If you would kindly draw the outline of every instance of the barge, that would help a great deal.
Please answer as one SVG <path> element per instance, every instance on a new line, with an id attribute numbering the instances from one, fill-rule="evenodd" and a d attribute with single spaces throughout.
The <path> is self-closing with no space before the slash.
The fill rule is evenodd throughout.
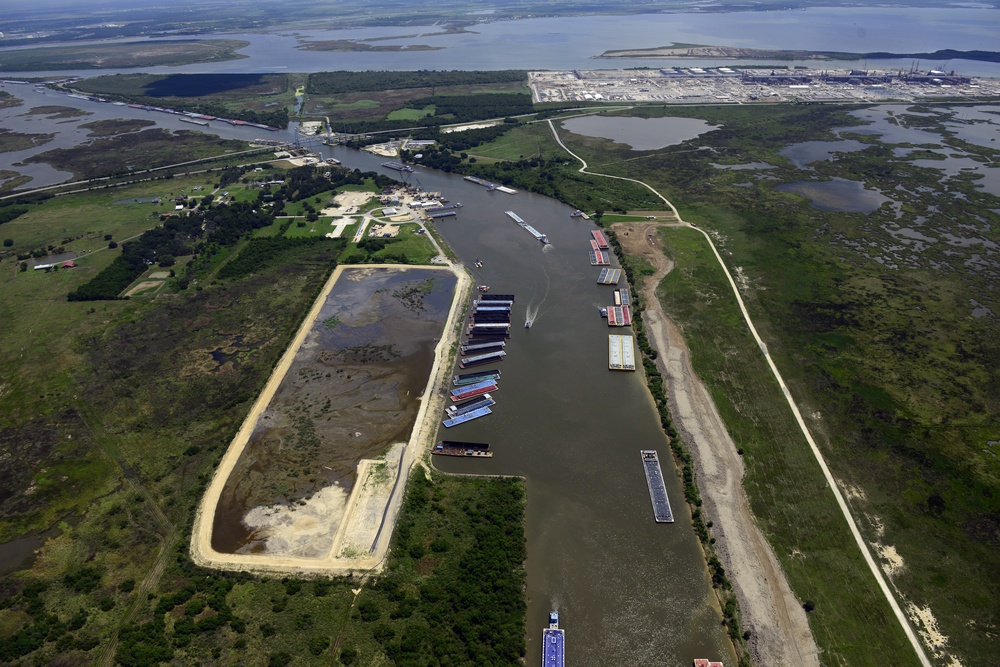
<path id="1" fill-rule="evenodd" d="M 613 285 L 617 285 L 621 278 L 622 274 L 622 269 L 602 268 L 597 281 L 598 284 Z"/>
<path id="2" fill-rule="evenodd" d="M 494 347 L 504 348 L 506 344 L 505 339 L 498 339 L 494 341 L 486 341 L 475 343 L 463 344 L 460 349 L 463 354 L 475 351 L 487 349 Z"/>
<path id="3" fill-rule="evenodd" d="M 610 266 L 610 258 L 607 252 L 599 250 L 591 250 L 589 253 L 591 266 Z"/>
<path id="4" fill-rule="evenodd" d="M 499 369 L 489 369 L 476 372 L 455 375 L 452 382 L 457 386 L 472 384 L 476 384 L 488 379 L 499 379 L 501 372 Z"/>
<path id="5" fill-rule="evenodd" d="M 527 223 L 513 211 L 506 211 L 505 213 L 516 223 L 531 234 L 537 240 L 543 244 L 549 244 L 550 242 L 546 235 L 540 232 Z"/>
<path id="6" fill-rule="evenodd" d="M 446 419 L 442 422 L 445 427 L 449 428 L 491 414 L 491 411 L 489 407 L 484 407 L 474 411 L 448 419 Z"/>
<path id="7" fill-rule="evenodd" d="M 382 165 L 380 166 L 397 171 L 406 173 L 410 173 L 414 171 L 412 167 L 396 161 L 387 161 L 380 164 Z"/>
<path id="8" fill-rule="evenodd" d="M 185 117 L 183 116 L 179 118 L 180 121 L 200 126 L 207 127 L 210 123 L 206 120 L 202 120 L 190 117 Z"/>
<path id="9" fill-rule="evenodd" d="M 484 395 L 498 390 L 498 386 L 493 380 L 486 384 L 471 385 L 459 394 L 450 396 L 452 402 L 458 402 Z"/>
<path id="10" fill-rule="evenodd" d="M 594 242 L 597 247 L 597 249 L 606 250 L 610 247 L 606 238 L 600 230 L 592 230 L 591 233 Z"/>
<path id="11" fill-rule="evenodd" d="M 466 413 L 484 407 L 490 407 L 496 403 L 488 392 L 487 393 L 461 404 L 449 406 L 446 409 L 447 416 L 451 417 Z"/>
<path id="12" fill-rule="evenodd" d="M 649 493 L 653 509 L 655 521 L 659 523 L 673 523 L 674 519 L 665 487 L 662 471 L 658 459 L 656 450 L 641 450 L 642 459 Z"/>
<path id="13" fill-rule="evenodd" d="M 552 611 L 549 615 L 549 626 L 543 630 L 542 647 L 542 667 L 564 667 L 565 663 L 565 631 L 559 627 L 559 616 L 558 611 Z"/>
<path id="14" fill-rule="evenodd" d="M 516 295 L 510 294 L 491 294 L 489 295 L 482 295 L 479 300 L 479 302 L 496 301 L 503 301 L 513 303 Z"/>
<path id="15" fill-rule="evenodd" d="M 442 440 L 432 450 L 432 454 L 448 456 L 459 456 L 488 458 L 494 456 L 488 443 L 480 443 L 456 441 Z"/>
<path id="16" fill-rule="evenodd" d="M 629 306 L 609 306 L 607 309 L 608 326 L 615 326 L 622 327 L 631 325 L 632 319 Z"/>
<path id="17" fill-rule="evenodd" d="M 506 356 L 506 352 L 504 350 L 474 356 L 461 359 L 460 364 L 460 368 L 468 368 L 493 362 L 500 361 Z"/>
<path id="18" fill-rule="evenodd" d="M 624 335 L 609 335 L 609 370 L 617 370 L 634 371 L 636 368 L 633 341 L 632 336 Z"/>

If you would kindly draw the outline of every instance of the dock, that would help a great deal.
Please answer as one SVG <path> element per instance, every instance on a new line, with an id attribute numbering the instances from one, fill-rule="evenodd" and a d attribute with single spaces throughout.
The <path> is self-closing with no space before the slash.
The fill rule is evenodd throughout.
<path id="1" fill-rule="evenodd" d="M 649 493 L 653 509 L 655 521 L 659 523 L 673 523 L 674 519 L 665 487 L 661 468 L 656 450 L 641 450 L 641 454 Z"/>
<path id="2" fill-rule="evenodd" d="M 597 281 L 598 284 L 613 285 L 617 285 L 621 278 L 622 274 L 622 269 L 618 269 L 602 268 Z"/>
<path id="3" fill-rule="evenodd" d="M 491 414 L 492 412 L 489 407 L 485 407 L 456 417 L 445 419 L 442 423 L 447 429 L 457 425 Z"/>
<path id="4" fill-rule="evenodd" d="M 618 370 L 632 371 L 636 370 L 633 341 L 633 337 L 626 335 L 609 335 L 609 370 Z"/>
<path id="5" fill-rule="evenodd" d="M 480 443 L 456 441 L 442 440 L 432 450 L 432 454 L 450 456 L 459 456 L 488 458 L 493 456 L 489 443 Z"/>
<path id="6" fill-rule="evenodd" d="M 589 253 L 591 266 L 610 266 L 610 258 L 607 252 L 591 250 Z"/>

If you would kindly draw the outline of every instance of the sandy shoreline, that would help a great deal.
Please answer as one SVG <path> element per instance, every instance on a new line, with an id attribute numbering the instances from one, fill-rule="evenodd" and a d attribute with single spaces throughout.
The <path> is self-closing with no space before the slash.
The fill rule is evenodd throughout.
<path id="1" fill-rule="evenodd" d="M 472 281 L 465 270 L 458 266 L 354 265 L 337 267 L 329 278 L 220 462 L 197 510 L 191 538 L 191 557 L 198 565 L 217 569 L 321 575 L 337 575 L 363 573 L 381 567 L 387 552 L 409 472 L 425 450 L 429 451 L 437 430 L 437 417 L 445 402 L 441 389 L 447 384 L 453 347 L 458 339 L 463 308 L 472 287 Z M 224 554 L 212 549 L 211 538 L 216 508 L 227 481 L 248 443 L 258 420 L 269 404 L 310 331 L 332 289 L 345 270 L 384 269 L 403 271 L 414 268 L 451 271 L 457 280 L 450 311 L 435 351 L 434 363 L 421 400 L 413 430 L 407 443 L 403 443 L 398 463 L 393 459 L 398 475 L 379 466 L 383 462 L 365 460 L 359 463 L 358 478 L 341 516 L 328 518 L 340 522 L 332 547 L 325 557 L 320 558 L 256 554 Z M 343 549 L 343 545 L 355 545 L 363 536 L 377 534 L 371 550 Z M 381 516 L 371 510 L 381 497 L 384 510 Z M 380 520 L 381 531 L 371 525 L 374 516 Z"/>
<path id="2" fill-rule="evenodd" d="M 810 631 L 805 611 L 791 590 L 780 565 L 765 538 L 757 527 L 742 485 L 743 471 L 742 461 L 709 393 L 691 366 L 690 353 L 680 332 L 664 312 L 655 294 L 656 287 L 674 266 L 662 252 L 656 235 L 663 222 L 641 223 L 617 223 L 613 228 L 627 253 L 646 257 L 657 272 L 635 287 L 641 290 L 644 305 L 643 320 L 652 345 L 658 351 L 657 366 L 666 381 L 671 411 L 676 426 L 692 452 L 705 515 L 713 521 L 712 535 L 717 538 L 716 551 L 729 574 L 741 608 L 744 629 L 751 632 L 748 644 L 756 664 L 777 667 L 788 665 L 810 667 L 819 665 L 818 649 Z"/>

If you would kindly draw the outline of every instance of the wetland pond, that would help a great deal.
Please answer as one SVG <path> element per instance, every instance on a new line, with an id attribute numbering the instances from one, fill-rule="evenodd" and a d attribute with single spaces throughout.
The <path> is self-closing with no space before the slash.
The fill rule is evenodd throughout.
<path id="1" fill-rule="evenodd" d="M 335 284 L 265 411 L 261 414 L 246 447 L 223 490 L 214 520 L 212 547 L 223 553 L 258 553 L 318 557 L 329 552 L 340 521 L 330 520 L 345 504 L 355 482 L 358 460 L 378 457 L 393 444 L 408 441 L 434 359 L 434 350 L 449 312 L 456 281 L 453 273 L 432 269 L 346 269 Z"/>
<path id="2" fill-rule="evenodd" d="M 813 207 L 820 210 L 871 214 L 884 203 L 892 200 L 878 192 L 865 189 L 863 183 L 840 178 L 834 178 L 829 181 L 802 181 L 777 185 L 775 189 L 784 192 L 790 192 L 807 197 Z"/>
<path id="3" fill-rule="evenodd" d="M 702 119 L 678 117 L 646 118 L 623 116 L 590 115 L 566 120 L 562 124 L 565 129 L 579 135 L 602 138 L 627 145 L 634 150 L 654 150 L 682 143 L 718 128 Z"/>

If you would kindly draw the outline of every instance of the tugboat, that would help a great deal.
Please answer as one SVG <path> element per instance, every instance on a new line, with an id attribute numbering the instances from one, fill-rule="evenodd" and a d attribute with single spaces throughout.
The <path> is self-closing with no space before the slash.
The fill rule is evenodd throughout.
<path id="1" fill-rule="evenodd" d="M 565 631 L 559 628 L 559 616 L 558 611 L 552 611 L 549 615 L 549 626 L 543 630 L 542 663 L 542 667 L 564 667 L 565 649 L 564 643 L 565 637 Z"/>
<path id="2" fill-rule="evenodd" d="M 525 329 L 530 329 L 532 325 L 533 321 L 531 320 L 526 320 L 524 326 Z"/>
<path id="3" fill-rule="evenodd" d="M 478 285 L 477 288 L 480 292 L 488 292 L 490 288 L 489 287 L 488 285 Z"/>
<path id="4" fill-rule="evenodd" d="M 482 268 L 483 266 L 483 262 L 479 259 L 477 258 L 474 263 L 474 264 L 476 267 L 477 268 Z"/>

